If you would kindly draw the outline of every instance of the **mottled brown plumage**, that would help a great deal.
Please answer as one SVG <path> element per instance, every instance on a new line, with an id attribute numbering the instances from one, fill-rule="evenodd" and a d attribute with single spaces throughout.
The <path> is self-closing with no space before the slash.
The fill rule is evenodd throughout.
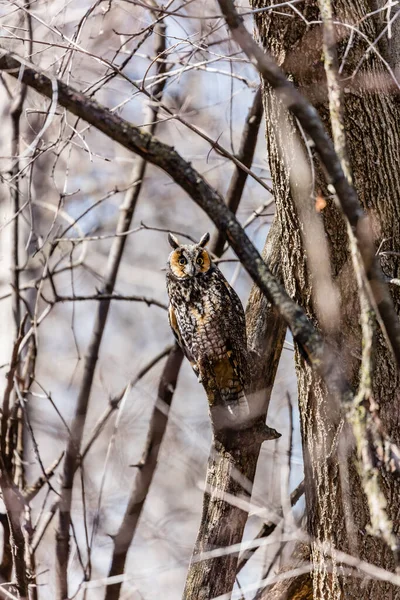
<path id="1" fill-rule="evenodd" d="M 201 382 L 205 369 L 211 369 L 215 383 L 222 399 L 233 416 L 239 418 L 248 413 L 248 408 L 244 393 L 248 380 L 249 374 L 245 318 L 244 311 L 240 300 L 204 247 L 209 239 L 209 234 L 205 234 L 197 245 L 180 245 L 177 239 L 170 234 L 169 241 L 173 249 L 168 259 L 167 268 L 167 288 L 170 301 L 169 312 L 170 324 L 177 340 Z"/>

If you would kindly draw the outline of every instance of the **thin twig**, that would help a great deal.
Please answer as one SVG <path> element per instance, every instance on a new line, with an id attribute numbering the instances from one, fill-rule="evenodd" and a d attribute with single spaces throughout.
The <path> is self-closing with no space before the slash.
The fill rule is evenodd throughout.
<path id="1" fill-rule="evenodd" d="M 254 539 L 257 540 L 271 536 L 279 524 L 276 520 L 264 523 L 259 532 Z M 291 507 L 294 507 L 298 501 L 304 493 L 304 488 L 305 484 L 304 479 L 293 491 L 290 495 L 290 501 Z M 238 574 L 247 563 L 257 549 L 257 547 L 253 547 L 246 551 L 240 559 L 238 563 L 237 570 Z M 282 517 L 283 519 L 283 512 L 281 512 Z"/>
<path id="2" fill-rule="evenodd" d="M 53 300 L 46 299 L 42 293 L 42 298 L 50 305 L 60 302 L 95 301 L 114 301 L 112 300 L 135 302 L 142 302 L 149 306 L 157 306 L 165 310 L 168 309 L 167 305 L 155 299 L 136 295 L 124 295 L 112 293 L 103 293 L 99 292 L 99 293 L 86 296 L 75 295 L 67 296 L 60 296 L 58 293 Z"/>
<path id="3" fill-rule="evenodd" d="M 38 478 L 35 483 L 30 486 L 24 490 L 24 500 L 26 504 L 29 504 L 36 496 L 42 488 L 54 474 L 62 459 L 65 453 L 61 453 L 60 455 L 53 463 L 49 468 L 45 470 L 45 473 Z"/>

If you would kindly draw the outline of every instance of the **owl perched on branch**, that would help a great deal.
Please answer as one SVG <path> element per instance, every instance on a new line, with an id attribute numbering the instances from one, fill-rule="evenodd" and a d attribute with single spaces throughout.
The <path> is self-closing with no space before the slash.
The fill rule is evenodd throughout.
<path id="1" fill-rule="evenodd" d="M 170 302 L 169 309 L 169 320 L 174 335 L 200 381 L 205 387 L 211 408 L 219 403 L 225 406 L 231 419 L 243 420 L 249 412 L 246 398 L 244 393 L 249 377 L 249 369 L 244 311 L 240 299 L 218 268 L 205 248 L 210 236 L 207 232 L 196 245 L 181 245 L 175 236 L 168 234 L 168 240 L 173 249 L 169 256 L 167 266 L 167 288 Z"/>

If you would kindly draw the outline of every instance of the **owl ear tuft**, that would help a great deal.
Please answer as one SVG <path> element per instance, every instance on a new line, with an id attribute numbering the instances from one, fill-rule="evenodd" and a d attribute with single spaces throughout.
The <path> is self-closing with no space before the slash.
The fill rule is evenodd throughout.
<path id="1" fill-rule="evenodd" d="M 210 235 L 207 231 L 201 238 L 198 244 L 198 246 L 203 247 L 205 247 L 209 241 L 210 239 Z"/>
<path id="2" fill-rule="evenodd" d="M 170 245 L 173 249 L 176 249 L 180 247 L 179 241 L 178 240 L 173 234 L 169 233 L 168 234 L 168 241 Z"/>

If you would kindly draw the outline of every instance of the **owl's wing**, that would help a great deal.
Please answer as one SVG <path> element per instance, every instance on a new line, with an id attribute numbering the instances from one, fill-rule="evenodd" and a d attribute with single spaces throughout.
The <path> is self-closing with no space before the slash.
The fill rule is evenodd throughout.
<path id="1" fill-rule="evenodd" d="M 249 406 L 244 391 L 249 381 L 249 366 L 247 346 L 246 327 L 244 310 L 240 299 L 233 288 L 229 284 L 218 268 L 216 276 L 222 286 L 222 300 L 224 308 L 223 315 L 224 320 L 225 340 L 227 355 L 232 371 L 231 388 L 225 392 L 225 402 L 234 420 L 244 420 L 249 414 Z"/>
<path id="2" fill-rule="evenodd" d="M 185 356 L 189 361 L 196 375 L 200 380 L 199 370 L 197 364 L 192 355 L 185 344 L 182 338 L 179 328 L 176 316 L 174 309 L 170 302 L 168 311 L 169 321 L 172 331 L 176 340 L 183 352 Z"/>
<path id="3" fill-rule="evenodd" d="M 184 349 L 184 346 L 182 338 L 179 329 L 174 309 L 171 303 L 169 306 L 168 311 L 169 323 L 175 338 L 181 348 Z"/>
<path id="4" fill-rule="evenodd" d="M 226 395 L 225 402 L 231 415 L 234 420 L 243 420 L 247 418 L 250 412 L 249 406 L 244 391 L 248 379 L 247 374 L 247 364 L 244 365 L 243 357 L 238 361 L 236 352 L 229 347 L 229 340 L 227 346 L 227 353 L 228 359 L 233 371 L 232 385 L 229 391 Z"/>
<path id="5" fill-rule="evenodd" d="M 221 277 L 227 292 L 227 301 L 224 305 L 229 308 L 225 313 L 227 324 L 226 331 L 228 332 L 227 341 L 228 355 L 231 363 L 243 386 L 247 385 L 249 373 L 248 368 L 246 325 L 244 310 L 240 298 L 221 273 Z"/>

